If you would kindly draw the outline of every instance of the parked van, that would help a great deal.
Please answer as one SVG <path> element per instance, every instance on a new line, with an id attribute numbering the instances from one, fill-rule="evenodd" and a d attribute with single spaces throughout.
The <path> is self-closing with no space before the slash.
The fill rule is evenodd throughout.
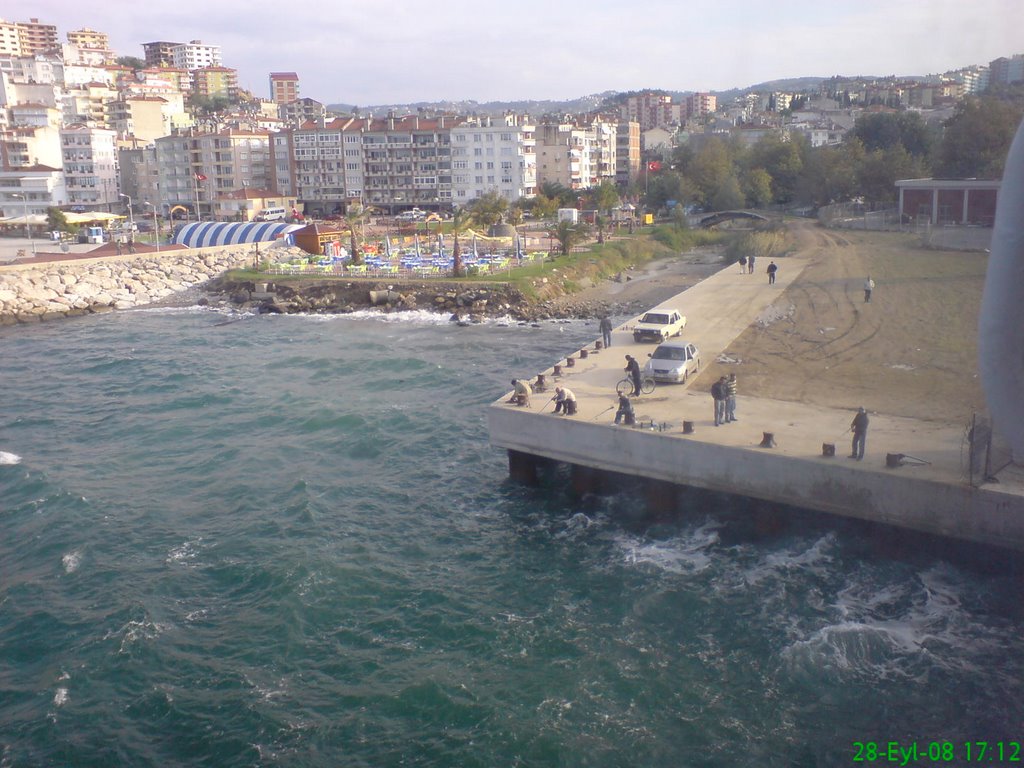
<path id="1" fill-rule="evenodd" d="M 284 207 L 269 207 L 264 209 L 255 216 L 254 220 L 263 222 L 270 221 L 276 221 L 286 219 L 286 211 Z"/>

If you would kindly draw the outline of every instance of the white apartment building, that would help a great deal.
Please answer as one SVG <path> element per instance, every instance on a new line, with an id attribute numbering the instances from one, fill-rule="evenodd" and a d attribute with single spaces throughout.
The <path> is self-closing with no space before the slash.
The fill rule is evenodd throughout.
<path id="1" fill-rule="evenodd" d="M 215 202 L 220 195 L 244 188 L 265 188 L 269 185 L 270 169 L 269 136 L 268 132 L 224 129 L 216 132 L 173 135 L 155 139 L 155 148 L 159 196 L 162 204 L 169 206 L 182 205 L 191 210 L 198 208 L 203 217 L 208 217 L 214 208 Z"/>
<path id="2" fill-rule="evenodd" d="M 187 43 L 174 46 L 170 49 L 173 67 L 189 70 L 193 70 L 205 67 L 218 67 L 222 65 L 220 46 L 212 45 L 205 45 L 199 40 L 194 40 Z"/>
<path id="3" fill-rule="evenodd" d="M 68 205 L 64 176 L 60 169 L 39 166 L 10 170 L 0 170 L 0 214 L 4 217 L 21 217 L 27 215 L 32 225 L 32 229 L 36 230 L 38 217 L 45 216 L 49 207 Z"/>
<path id="4" fill-rule="evenodd" d="M 81 206 L 89 210 L 108 209 L 119 201 L 118 173 L 115 131 L 76 124 L 67 127 L 60 131 L 63 167 L 69 205 Z"/>
<path id="5" fill-rule="evenodd" d="M 471 120 L 451 129 L 451 201 L 453 205 L 461 206 L 490 192 L 496 192 L 510 202 L 523 198 L 532 198 L 536 195 L 537 180 L 535 126 L 514 115 L 508 115 L 503 118 L 485 117 Z"/>

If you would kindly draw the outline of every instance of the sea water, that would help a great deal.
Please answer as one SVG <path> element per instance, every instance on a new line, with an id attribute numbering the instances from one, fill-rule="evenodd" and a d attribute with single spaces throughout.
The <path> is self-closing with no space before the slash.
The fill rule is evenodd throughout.
<path id="1" fill-rule="evenodd" d="M 746 537 L 731 528 L 745 501 L 703 495 L 681 516 L 648 517 L 629 487 L 609 497 L 574 499 L 558 473 L 533 490 L 509 482 L 505 454 L 488 443 L 485 410 L 514 377 L 531 376 L 598 335 L 594 322 L 455 326 L 435 314 L 241 317 L 194 308 L 129 311 L 0 331 L 0 766 L 834 766 L 871 756 L 864 744 L 918 746 L 922 766 L 932 744 L 1003 743 L 1004 761 L 1024 736 L 1024 623 L 1018 578 L 998 571 L 979 571 L 923 548 L 887 558 L 833 518 L 815 519 L 776 535 Z"/>

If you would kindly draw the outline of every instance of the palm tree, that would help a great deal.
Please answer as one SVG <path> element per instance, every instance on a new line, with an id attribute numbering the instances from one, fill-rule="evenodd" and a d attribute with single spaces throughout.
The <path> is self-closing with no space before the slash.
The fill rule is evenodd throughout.
<path id="1" fill-rule="evenodd" d="M 568 220 L 564 220 L 559 222 L 548 234 L 560 243 L 562 254 L 568 255 L 574 247 L 582 242 L 586 239 L 589 229 L 586 224 L 574 224 Z"/>
<path id="2" fill-rule="evenodd" d="M 454 240 L 453 247 L 453 260 L 452 277 L 461 277 L 463 270 L 462 263 L 459 236 L 467 230 L 473 224 L 474 216 L 472 212 L 466 208 L 455 208 L 450 223 L 450 230 Z"/>
<path id="3" fill-rule="evenodd" d="M 357 246 L 356 233 L 356 227 L 364 222 L 369 215 L 370 211 L 360 203 L 354 203 L 348 207 L 345 215 L 345 219 L 350 229 L 350 248 L 352 256 L 351 264 L 355 265 L 359 265 L 363 263 L 362 256 Z"/>

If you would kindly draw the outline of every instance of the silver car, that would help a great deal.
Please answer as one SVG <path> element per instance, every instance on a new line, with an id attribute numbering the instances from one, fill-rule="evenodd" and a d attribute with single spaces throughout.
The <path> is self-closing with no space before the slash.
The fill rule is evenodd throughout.
<path id="1" fill-rule="evenodd" d="M 644 367 L 644 374 L 654 378 L 657 382 L 686 383 L 690 376 L 698 372 L 700 365 L 699 352 L 694 344 L 679 340 L 671 340 L 661 343 L 650 356 Z"/>

